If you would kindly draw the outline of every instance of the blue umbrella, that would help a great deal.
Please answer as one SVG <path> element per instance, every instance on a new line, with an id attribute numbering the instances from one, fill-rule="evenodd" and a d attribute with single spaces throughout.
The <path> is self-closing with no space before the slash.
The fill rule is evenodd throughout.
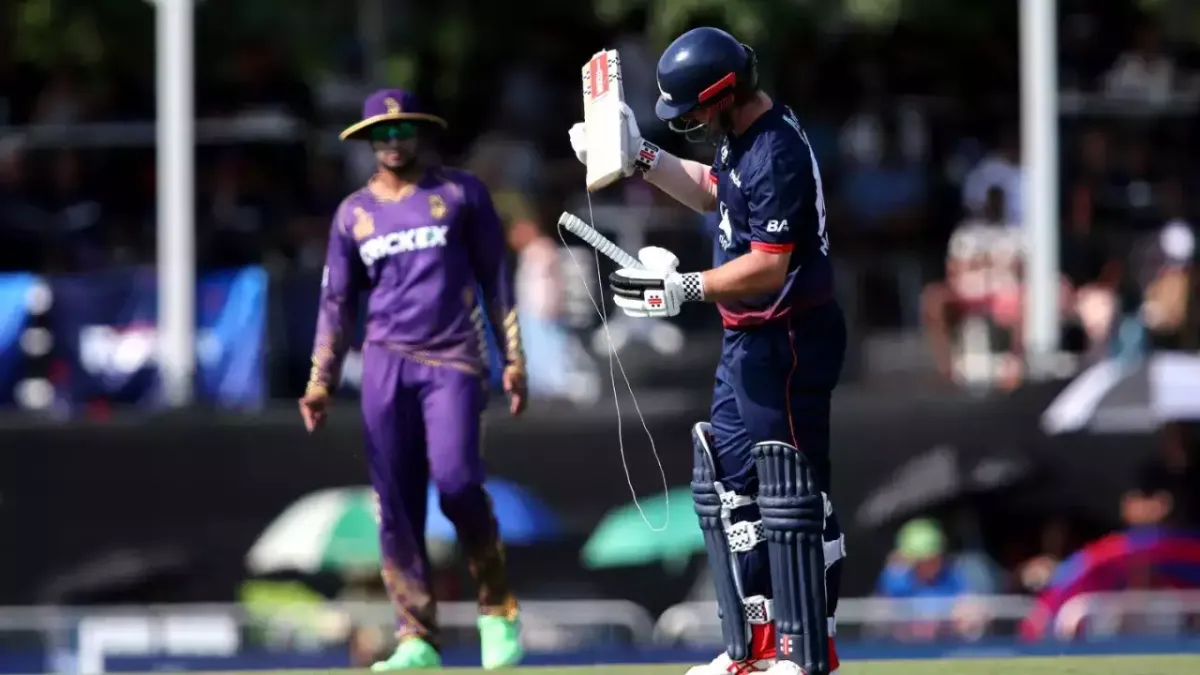
<path id="1" fill-rule="evenodd" d="M 516 484 L 499 479 L 490 479 L 484 485 L 492 500 L 494 513 L 499 525 L 502 540 L 508 544 L 528 544 L 555 538 L 560 534 L 561 530 L 558 517 L 551 508 L 527 490 Z M 428 493 L 428 516 L 426 528 L 427 539 L 451 542 L 456 541 L 455 527 L 442 512 L 436 487 L 430 485 Z"/>

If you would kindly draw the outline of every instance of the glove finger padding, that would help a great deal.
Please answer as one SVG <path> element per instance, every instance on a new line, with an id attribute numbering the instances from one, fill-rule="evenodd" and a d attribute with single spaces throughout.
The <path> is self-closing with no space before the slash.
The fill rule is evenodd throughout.
<path id="1" fill-rule="evenodd" d="M 644 318 L 650 316 L 645 304 L 641 299 L 636 299 L 617 295 L 613 295 L 614 304 L 622 310 L 627 316 L 638 318 Z"/>
<path id="2" fill-rule="evenodd" d="M 638 253 L 638 259 L 647 269 L 661 272 L 676 271 L 680 263 L 680 261 L 674 253 L 662 247 L 651 246 L 640 249 Z"/>

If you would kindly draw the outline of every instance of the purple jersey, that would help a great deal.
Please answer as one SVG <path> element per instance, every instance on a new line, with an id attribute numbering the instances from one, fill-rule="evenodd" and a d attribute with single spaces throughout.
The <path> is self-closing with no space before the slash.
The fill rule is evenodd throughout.
<path id="1" fill-rule="evenodd" d="M 793 313 L 827 302 L 833 298 L 833 278 L 821 175 L 808 139 L 793 111 L 778 102 L 739 136 L 727 138 L 718 150 L 712 169 L 718 188 L 714 253 L 714 268 L 755 249 L 776 253 L 791 253 L 788 276 L 782 290 L 766 296 L 717 303 L 725 328 L 736 330 L 782 319 Z"/>
<path id="2" fill-rule="evenodd" d="M 381 199 L 367 185 L 341 202 L 332 223 L 323 280 L 310 386 L 334 389 L 362 294 L 367 296 L 365 342 L 386 346 L 418 361 L 484 374 L 488 363 L 482 311 L 488 311 L 498 344 L 504 346 L 507 363 L 519 363 L 523 358 L 510 277 L 506 262 L 507 248 L 502 226 L 487 189 L 476 177 L 464 171 L 442 169 L 430 171 L 399 198 Z"/>

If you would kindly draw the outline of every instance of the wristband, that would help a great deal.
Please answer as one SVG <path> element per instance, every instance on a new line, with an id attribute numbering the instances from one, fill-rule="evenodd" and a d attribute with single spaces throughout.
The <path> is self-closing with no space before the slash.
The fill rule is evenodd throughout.
<path id="1" fill-rule="evenodd" d="M 681 285 L 683 289 L 684 297 L 685 301 L 699 302 L 704 301 L 704 291 L 702 273 L 698 272 L 681 274 Z"/>
<path id="2" fill-rule="evenodd" d="M 642 140 L 638 152 L 637 156 L 634 161 L 634 167 L 643 173 L 648 172 L 656 168 L 661 152 L 660 147 L 648 141 Z"/>

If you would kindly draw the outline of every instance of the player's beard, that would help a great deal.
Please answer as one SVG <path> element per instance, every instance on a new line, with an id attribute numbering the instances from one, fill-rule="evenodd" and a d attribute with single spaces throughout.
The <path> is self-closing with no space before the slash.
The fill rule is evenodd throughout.
<path id="1" fill-rule="evenodd" d="M 378 145 L 375 149 L 377 164 L 380 170 L 384 170 L 398 177 L 407 179 L 419 170 L 420 166 L 417 142 L 396 141 Z"/>

